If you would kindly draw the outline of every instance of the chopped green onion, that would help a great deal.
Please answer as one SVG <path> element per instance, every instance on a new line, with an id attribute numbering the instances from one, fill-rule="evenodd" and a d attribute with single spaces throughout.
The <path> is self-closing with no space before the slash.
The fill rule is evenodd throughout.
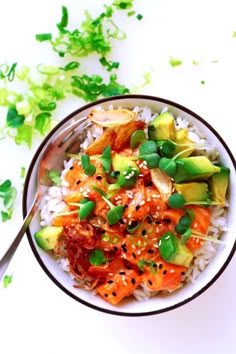
<path id="1" fill-rule="evenodd" d="M 182 64 L 182 61 L 179 59 L 172 57 L 171 57 L 169 61 L 170 65 L 173 67 L 174 67 L 178 66 Z"/>
<path id="2" fill-rule="evenodd" d="M 7 288 L 12 282 L 12 275 L 5 275 L 3 279 L 3 284 L 4 288 Z"/>
<path id="3" fill-rule="evenodd" d="M 22 178 L 24 178 L 25 177 L 26 169 L 25 167 L 21 167 L 20 176 Z"/>
<path id="4" fill-rule="evenodd" d="M 51 111 L 55 110 L 57 106 L 55 102 L 48 102 L 45 100 L 41 100 L 38 104 L 40 110 L 45 111 Z"/>
<path id="5" fill-rule="evenodd" d="M 105 57 L 101 57 L 103 58 L 99 58 L 101 59 L 99 60 L 102 65 L 107 68 L 107 71 L 112 71 L 114 69 L 118 69 L 119 65 L 119 62 L 117 62 L 107 61 Z"/>
<path id="6" fill-rule="evenodd" d="M 3 205 L 5 209 L 6 210 L 2 210 L 1 213 L 2 221 L 4 222 L 10 219 L 11 219 L 12 215 L 13 208 L 16 198 L 17 192 L 16 188 L 12 186 L 12 182 L 8 179 L 1 183 L 0 186 L 0 198 L 4 199 L 3 200 Z"/>
<path id="7" fill-rule="evenodd" d="M 60 172 L 56 170 L 52 170 L 48 172 L 48 176 L 50 180 L 51 179 L 56 186 L 60 186 L 61 184 Z"/>
<path id="8" fill-rule="evenodd" d="M 111 244 L 118 244 L 120 241 L 120 237 L 115 235 L 110 235 L 104 234 L 106 235 L 102 235 L 102 240 L 107 242 Z"/>
<path id="9" fill-rule="evenodd" d="M 6 120 L 7 126 L 8 126 L 12 128 L 16 128 L 24 124 L 25 117 L 23 115 L 19 115 L 15 107 L 8 109 Z"/>
<path id="10" fill-rule="evenodd" d="M 139 20 L 142 20 L 143 16 L 144 15 L 139 14 L 135 17 Z"/>
<path id="11" fill-rule="evenodd" d="M 131 235 L 130 238 L 130 242 L 136 246 L 141 247 L 146 247 L 148 245 L 149 241 L 147 237 L 146 236 L 138 235 Z"/>
<path id="12" fill-rule="evenodd" d="M 121 10 L 125 10 L 129 9 L 133 7 L 133 1 L 135 0 L 115 0 L 112 5 L 116 7 L 116 8 Z"/>
<path id="13" fill-rule="evenodd" d="M 41 42 L 49 40 L 53 39 L 52 38 L 52 34 L 50 33 L 46 33 L 42 34 L 36 34 L 35 37 L 37 41 Z"/>
<path id="14" fill-rule="evenodd" d="M 1 64 L 0 67 L 0 79 L 7 78 L 8 78 L 9 83 L 10 82 L 14 80 L 16 67 L 17 65 L 16 61 L 15 64 L 14 62 L 10 68 L 8 65 L 9 64 Z"/>
<path id="15" fill-rule="evenodd" d="M 71 62 L 66 65 L 64 66 L 66 67 L 61 68 L 62 70 L 67 71 L 75 70 L 75 69 L 79 68 L 80 64 L 80 63 L 74 61 L 72 62 Z"/>
<path id="16" fill-rule="evenodd" d="M 35 129 L 39 131 L 39 133 L 43 136 L 48 132 L 51 126 L 51 114 L 47 112 L 41 112 L 43 113 L 39 113 L 35 118 Z"/>
<path id="17" fill-rule="evenodd" d="M 64 6 L 62 6 L 62 15 L 60 23 L 57 24 L 58 29 L 61 30 L 65 28 L 66 26 L 67 28 L 68 22 L 68 11 L 66 7 Z"/>

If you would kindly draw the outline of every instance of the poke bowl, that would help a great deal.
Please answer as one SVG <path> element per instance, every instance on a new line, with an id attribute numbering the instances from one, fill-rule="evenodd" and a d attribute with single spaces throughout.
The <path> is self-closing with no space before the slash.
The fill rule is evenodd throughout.
<path id="1" fill-rule="evenodd" d="M 172 310 L 191 301 L 208 289 L 224 271 L 235 253 L 236 245 L 235 235 L 236 223 L 233 210 L 235 206 L 235 160 L 227 144 L 209 123 L 195 113 L 179 104 L 165 99 L 146 95 L 129 95 L 102 99 L 79 108 L 55 126 L 36 151 L 27 173 L 23 196 L 23 214 L 26 215 L 35 195 L 38 162 L 43 148 L 64 128 L 76 121 L 83 120 L 75 132 L 79 142 L 73 152 L 69 151 L 66 159 L 61 158 L 61 170 L 44 171 L 52 181 L 52 186 L 46 188 L 37 213 L 27 231 L 27 236 L 34 255 L 45 272 L 56 285 L 70 297 L 91 308 L 111 314 L 129 316 L 146 316 Z"/>

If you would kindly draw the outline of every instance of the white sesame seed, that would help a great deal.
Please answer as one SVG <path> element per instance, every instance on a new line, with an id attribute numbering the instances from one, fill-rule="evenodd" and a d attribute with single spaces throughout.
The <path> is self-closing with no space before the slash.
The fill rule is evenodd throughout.
<path id="1" fill-rule="evenodd" d="M 160 230 L 159 227 L 157 227 L 156 230 L 157 234 Z"/>
<path id="2" fill-rule="evenodd" d="M 138 257 L 141 253 L 141 250 L 138 250 L 137 253 Z M 141 243 L 140 240 L 139 242 Z"/>
<path id="3" fill-rule="evenodd" d="M 145 201 L 143 200 L 138 204 L 142 205 L 145 204 Z"/>
<path id="4" fill-rule="evenodd" d="M 123 174 L 126 175 L 127 173 L 127 171 L 123 171 Z"/>
<path id="5" fill-rule="evenodd" d="M 132 216 L 132 214 L 128 214 L 128 218 L 131 218 Z"/>
<path id="6" fill-rule="evenodd" d="M 168 240 L 170 237 L 170 236 L 168 236 L 164 238 L 166 239 L 164 240 Z"/>
<path id="7" fill-rule="evenodd" d="M 81 189 L 79 189 L 81 193 L 85 190 L 81 187 L 79 188 Z"/>
<path id="8" fill-rule="evenodd" d="M 176 270 L 172 269 L 171 268 L 170 273 L 174 273 L 175 271 Z"/>

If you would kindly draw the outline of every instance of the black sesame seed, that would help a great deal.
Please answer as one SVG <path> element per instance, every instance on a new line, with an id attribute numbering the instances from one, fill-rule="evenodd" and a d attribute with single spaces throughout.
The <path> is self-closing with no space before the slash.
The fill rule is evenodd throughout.
<path id="1" fill-rule="evenodd" d="M 108 280 L 108 283 L 111 284 L 113 283 L 113 280 Z"/>
<path id="2" fill-rule="evenodd" d="M 125 224 L 125 222 L 121 219 L 119 220 L 120 224 Z"/>
<path id="3" fill-rule="evenodd" d="M 112 295 L 115 296 L 116 296 L 116 292 L 112 292 Z"/>
<path id="4" fill-rule="evenodd" d="M 101 234 L 105 234 L 105 232 L 107 231 L 103 230 L 102 229 Z"/>
<path id="5" fill-rule="evenodd" d="M 159 269 L 162 269 L 163 265 L 164 264 L 159 264 Z"/>
<path id="6" fill-rule="evenodd" d="M 119 274 L 121 275 L 125 275 L 125 271 L 120 271 Z"/>
<path id="7" fill-rule="evenodd" d="M 96 178 L 97 180 L 101 180 L 102 178 L 102 176 L 98 175 L 100 176 L 96 176 Z"/>
<path id="8" fill-rule="evenodd" d="M 151 224 L 152 222 L 152 220 L 149 216 L 147 219 L 147 223 Z"/>
<path id="9" fill-rule="evenodd" d="M 74 166 L 72 166 L 68 169 L 73 170 Z"/>
<path id="10" fill-rule="evenodd" d="M 133 258 L 136 258 L 136 254 L 133 252 L 132 254 Z"/>
<path id="11" fill-rule="evenodd" d="M 148 280 L 148 282 L 151 286 L 152 285 L 152 281 L 150 280 Z"/>
<path id="12" fill-rule="evenodd" d="M 118 247 L 114 246 L 114 251 L 118 251 Z"/>
<path id="13" fill-rule="evenodd" d="M 185 275 L 185 272 L 181 272 L 181 275 Z"/>
<path id="14" fill-rule="evenodd" d="M 126 269 L 130 270 L 133 269 L 129 266 L 131 265 L 126 264 L 125 268 L 126 266 Z"/>
<path id="15" fill-rule="evenodd" d="M 76 183 L 77 185 L 81 183 L 81 180 L 77 180 Z"/>
<path id="16" fill-rule="evenodd" d="M 124 253 L 128 253 L 127 252 L 126 244 L 122 244 L 122 246 L 121 246 Z"/>
<path id="17" fill-rule="evenodd" d="M 160 225 L 162 223 L 160 221 L 156 221 L 155 223 L 156 225 Z"/>
<path id="18" fill-rule="evenodd" d="M 164 270 L 163 273 L 164 276 L 167 272 L 167 270 Z"/>
<path id="19" fill-rule="evenodd" d="M 147 251 L 147 252 L 151 254 L 152 253 L 154 253 L 154 250 L 150 249 Z"/>
<path id="20" fill-rule="evenodd" d="M 136 282 L 134 278 L 132 278 L 131 281 L 132 284 L 136 284 L 134 283 Z"/>
<path id="21" fill-rule="evenodd" d="M 108 294 L 104 294 L 105 297 L 108 297 Z"/>
<path id="22" fill-rule="evenodd" d="M 151 186 L 150 187 L 153 185 L 152 181 L 151 181 L 146 184 L 144 185 L 147 187 Z"/>
<path id="23" fill-rule="evenodd" d="M 126 204 L 122 207 L 124 207 L 124 209 L 128 208 L 128 205 Z"/>
<path id="24" fill-rule="evenodd" d="M 162 220 L 168 224 L 172 223 L 171 222 L 171 220 L 166 218 L 165 218 Z"/>
<path id="25" fill-rule="evenodd" d="M 135 208 L 136 212 L 137 211 L 141 208 L 140 207 L 138 204 Z"/>
<path id="26" fill-rule="evenodd" d="M 146 230 L 142 230 L 142 232 L 141 232 L 143 236 L 146 235 Z"/>
<path id="27" fill-rule="evenodd" d="M 115 176 L 116 175 L 119 175 L 120 173 L 120 171 L 114 171 Z"/>

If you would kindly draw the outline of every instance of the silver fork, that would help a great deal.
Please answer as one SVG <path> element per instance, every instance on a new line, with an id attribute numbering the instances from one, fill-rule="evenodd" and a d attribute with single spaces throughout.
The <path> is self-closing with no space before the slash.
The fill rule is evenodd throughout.
<path id="1" fill-rule="evenodd" d="M 65 128 L 61 128 L 59 132 L 56 131 L 49 139 L 45 146 L 42 150 L 38 159 L 37 174 L 37 181 L 36 194 L 33 202 L 29 209 L 29 210 L 17 235 L 3 256 L 0 261 L 0 280 L 1 280 L 10 262 L 33 218 L 38 208 L 46 186 L 52 185 L 52 181 L 47 176 L 48 171 L 53 170 L 58 170 L 61 166 L 62 162 L 66 159 L 69 152 L 73 153 L 78 152 L 81 143 L 85 136 L 86 128 L 92 124 L 86 118 L 79 118 L 79 119 L 68 124 Z M 78 132 L 81 128 L 83 128 L 82 134 Z"/>

